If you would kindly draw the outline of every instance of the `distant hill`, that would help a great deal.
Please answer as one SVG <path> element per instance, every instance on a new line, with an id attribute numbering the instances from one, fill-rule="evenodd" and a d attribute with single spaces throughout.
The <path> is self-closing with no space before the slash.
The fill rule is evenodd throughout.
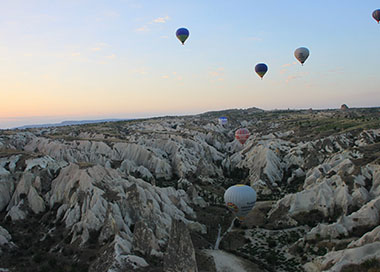
<path id="1" fill-rule="evenodd" d="M 209 118 L 225 116 L 232 116 L 237 117 L 241 115 L 242 114 L 252 114 L 265 112 L 264 110 L 254 107 L 250 107 L 252 108 L 240 109 L 229 109 L 214 111 L 210 111 L 203 113 L 202 113 L 198 115 L 206 118 Z"/>
<path id="2" fill-rule="evenodd" d="M 63 121 L 59 123 L 45 124 L 26 125 L 14 128 L 15 129 L 19 129 L 38 128 L 57 127 L 67 126 L 76 125 L 80 125 L 94 123 L 113 122 L 130 120 L 132 119 L 101 119 L 99 120 L 89 120 L 67 121 Z"/>

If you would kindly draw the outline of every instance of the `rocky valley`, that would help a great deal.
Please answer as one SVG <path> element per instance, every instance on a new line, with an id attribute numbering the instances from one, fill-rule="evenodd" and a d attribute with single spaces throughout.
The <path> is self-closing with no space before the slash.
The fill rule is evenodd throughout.
<path id="1" fill-rule="evenodd" d="M 227 271 L 380 271 L 380 108 L 329 110 L 266 111 L 251 108 L 220 111 L 190 116 L 172 116 L 156 118 L 58 127 L 15 130 L 0 130 L 0 271 L 208 271 L 212 272 Z M 257 204 L 240 226 L 233 226 L 233 216 L 224 206 L 223 194 L 228 187 L 237 183 L 248 184 L 257 191 Z M 241 127 L 247 128 L 252 135 L 243 146 L 234 139 L 234 132 Z M 228 123 L 224 126 L 217 123 L 220 116 L 228 117 Z M 217 239 L 222 236 L 219 246 L 215 246 Z"/>

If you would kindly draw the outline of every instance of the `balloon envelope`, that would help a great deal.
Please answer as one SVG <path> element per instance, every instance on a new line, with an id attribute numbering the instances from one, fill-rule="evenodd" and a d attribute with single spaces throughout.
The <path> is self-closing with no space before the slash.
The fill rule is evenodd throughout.
<path id="1" fill-rule="evenodd" d="M 220 117 L 218 120 L 220 125 L 224 126 L 225 125 L 229 122 L 228 121 L 226 117 Z"/>
<path id="2" fill-rule="evenodd" d="M 235 137 L 242 145 L 246 142 L 250 135 L 250 133 L 248 129 L 244 128 L 242 128 L 238 129 L 235 133 Z"/>
<path id="3" fill-rule="evenodd" d="M 230 187 L 225 191 L 224 198 L 225 204 L 230 211 L 240 220 L 243 220 L 245 217 L 251 210 L 255 204 L 256 200 L 256 193 L 254 189 L 247 185 L 243 185 L 239 184 Z"/>
<path id="4" fill-rule="evenodd" d="M 305 62 L 309 55 L 309 51 L 308 49 L 304 47 L 300 47 L 295 50 L 294 55 L 299 62 L 303 65 L 304 61 Z"/>
<path id="5" fill-rule="evenodd" d="M 379 24 L 380 20 L 380 9 L 375 10 L 372 14 L 373 17 Z"/>
<path id="6" fill-rule="evenodd" d="M 184 43 L 187 39 L 189 37 L 189 33 L 188 29 L 184 28 L 179 28 L 176 32 L 177 39 L 178 38 L 181 42 L 183 45 Z"/>
<path id="7" fill-rule="evenodd" d="M 255 71 L 262 79 L 263 77 L 268 70 L 268 69 L 267 65 L 263 63 L 260 63 L 256 65 L 255 67 Z"/>

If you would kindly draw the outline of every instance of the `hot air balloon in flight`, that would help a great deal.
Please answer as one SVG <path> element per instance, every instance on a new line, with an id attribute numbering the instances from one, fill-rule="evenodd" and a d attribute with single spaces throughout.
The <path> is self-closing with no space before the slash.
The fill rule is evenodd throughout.
<path id="1" fill-rule="evenodd" d="M 379 24 L 380 20 L 380 9 L 376 9 L 378 10 L 373 11 L 372 16 Z"/>
<path id="2" fill-rule="evenodd" d="M 243 146 L 244 144 L 247 140 L 249 138 L 250 134 L 249 130 L 245 128 L 242 128 L 238 129 L 235 133 L 235 137 Z"/>
<path id="3" fill-rule="evenodd" d="M 187 39 L 189 36 L 189 30 L 185 28 L 179 28 L 176 32 L 176 37 L 180 40 L 183 45 L 184 45 L 184 43 Z"/>
<path id="4" fill-rule="evenodd" d="M 251 210 L 254 206 L 256 202 L 256 191 L 251 187 L 247 185 L 238 184 L 230 187 L 225 191 L 224 198 L 225 204 L 230 211 L 241 221 L 243 221 L 245 217 Z"/>
<path id="5" fill-rule="evenodd" d="M 218 120 L 220 125 L 223 126 L 227 125 L 228 122 L 227 117 L 220 117 Z"/>
<path id="6" fill-rule="evenodd" d="M 299 47 L 301 48 L 297 48 L 294 53 L 295 58 L 303 65 L 303 64 L 309 56 L 309 51 L 308 49 L 304 47 Z"/>
<path id="7" fill-rule="evenodd" d="M 263 63 L 260 63 L 255 66 L 255 71 L 261 78 L 262 79 L 264 75 L 265 75 L 268 70 L 268 69 L 267 65 Z"/>

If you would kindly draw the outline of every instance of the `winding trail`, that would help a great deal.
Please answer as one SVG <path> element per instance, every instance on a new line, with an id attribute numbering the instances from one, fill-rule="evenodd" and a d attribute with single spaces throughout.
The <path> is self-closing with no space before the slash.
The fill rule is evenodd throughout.
<path id="1" fill-rule="evenodd" d="M 235 217 L 232 221 L 230 226 L 222 236 L 221 235 L 221 227 L 219 223 L 218 234 L 218 236 L 216 240 L 215 247 L 214 245 L 214 250 L 218 250 L 219 248 L 220 243 L 221 241 L 227 233 L 228 233 L 232 230 L 234 223 L 235 219 Z"/>

